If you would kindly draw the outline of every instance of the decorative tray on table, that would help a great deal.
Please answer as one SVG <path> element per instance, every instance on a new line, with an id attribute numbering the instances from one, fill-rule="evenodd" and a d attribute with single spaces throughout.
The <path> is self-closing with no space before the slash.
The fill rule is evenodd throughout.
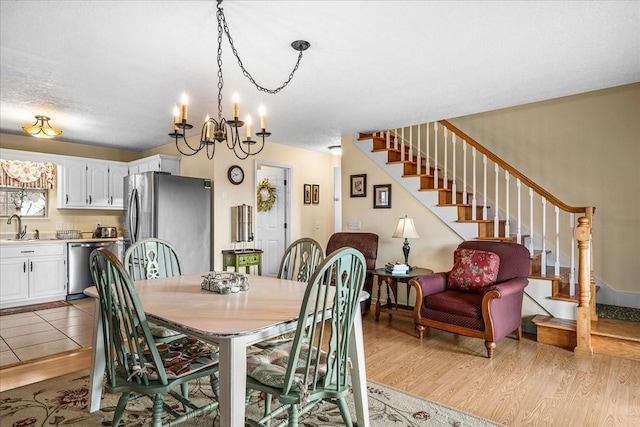
<path id="1" fill-rule="evenodd" d="M 244 275 L 232 272 L 211 272 L 202 276 L 203 280 L 201 286 L 202 289 L 221 294 L 236 293 L 242 291 L 247 291 L 249 288 L 248 278 Z"/>

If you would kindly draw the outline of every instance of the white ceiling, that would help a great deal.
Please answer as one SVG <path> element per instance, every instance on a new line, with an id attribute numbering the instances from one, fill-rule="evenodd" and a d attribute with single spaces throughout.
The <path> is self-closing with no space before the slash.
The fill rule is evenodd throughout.
<path id="1" fill-rule="evenodd" d="M 470 114 L 626 84 L 640 81 L 640 1 L 494 1 L 253 1 L 227 0 L 223 4 L 229 28 L 243 63 L 261 86 L 277 87 L 288 77 L 297 55 L 289 43 L 302 38 L 311 43 L 291 84 L 277 95 L 261 94 L 243 77 L 225 38 L 223 42 L 225 115 L 230 115 L 231 95 L 235 90 L 241 95 L 240 115 L 255 114 L 260 103 L 266 105 L 271 141 L 319 150 L 340 142 L 340 135 L 363 131 L 397 127 Z M 190 95 L 189 118 L 198 134 L 206 114 L 216 114 L 217 82 L 217 28 L 214 1 L 0 1 L 0 132 L 21 133 L 21 126 L 32 124 L 37 113 L 51 116 L 51 124 L 64 130 L 61 140 L 139 150 L 169 143 L 173 108 L 184 90 Z"/>

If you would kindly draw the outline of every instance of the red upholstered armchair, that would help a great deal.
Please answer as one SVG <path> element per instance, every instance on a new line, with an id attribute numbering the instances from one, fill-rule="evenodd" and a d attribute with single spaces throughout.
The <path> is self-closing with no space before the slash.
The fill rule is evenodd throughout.
<path id="1" fill-rule="evenodd" d="M 373 271 L 375 268 L 377 258 L 378 242 L 379 238 L 377 234 L 362 232 L 339 232 L 331 235 L 327 244 L 326 250 L 326 254 L 330 254 L 334 251 L 343 247 L 352 247 L 358 250 L 364 255 L 366 262 L 366 267 L 367 271 L 365 281 L 364 288 L 371 296 L 373 284 Z M 371 297 L 361 303 L 361 310 L 363 315 L 369 311 L 371 303 Z"/>
<path id="2" fill-rule="evenodd" d="M 414 309 L 414 320 L 421 339 L 426 326 L 472 337 L 484 338 L 488 356 L 491 359 L 498 340 L 515 331 L 517 339 L 521 339 L 522 305 L 524 289 L 527 285 L 530 266 L 530 253 L 524 246 L 515 243 L 486 241 L 465 241 L 458 246 L 454 255 L 454 266 L 451 271 L 416 277 L 408 283 L 416 290 L 416 301 Z"/>

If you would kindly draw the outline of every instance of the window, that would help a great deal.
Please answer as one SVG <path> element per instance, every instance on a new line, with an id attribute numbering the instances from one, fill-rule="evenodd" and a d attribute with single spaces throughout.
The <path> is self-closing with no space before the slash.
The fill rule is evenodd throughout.
<path id="1" fill-rule="evenodd" d="M 21 188 L 5 187 L 0 187 L 0 217 L 8 217 L 14 214 L 27 217 L 46 217 L 47 213 L 47 198 L 48 190 L 44 189 Z"/>

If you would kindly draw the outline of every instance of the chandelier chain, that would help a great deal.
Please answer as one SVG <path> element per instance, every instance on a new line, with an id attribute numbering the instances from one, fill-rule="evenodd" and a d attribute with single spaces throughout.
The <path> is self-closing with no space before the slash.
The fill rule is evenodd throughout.
<path id="1" fill-rule="evenodd" d="M 221 4 L 219 1 L 218 6 L 219 25 L 222 23 L 224 31 L 230 44 L 233 53 L 236 58 L 244 76 L 259 90 L 271 94 L 276 94 L 287 86 L 292 79 L 299 66 L 303 55 L 302 51 L 299 52 L 297 61 L 287 80 L 279 87 L 275 89 L 266 88 L 258 84 L 252 76 L 244 66 L 242 61 L 235 47 L 227 25 Z M 219 59 L 219 64 L 221 67 L 221 62 Z M 221 46 L 220 41 L 219 39 L 219 46 Z"/>
<path id="2" fill-rule="evenodd" d="M 224 83 L 223 79 L 222 66 L 222 46 L 223 30 L 220 17 L 222 15 L 222 19 L 225 19 L 221 9 L 218 9 L 217 13 L 218 15 L 218 50 L 217 54 L 218 74 L 218 120 L 222 120 L 222 90 Z"/>

